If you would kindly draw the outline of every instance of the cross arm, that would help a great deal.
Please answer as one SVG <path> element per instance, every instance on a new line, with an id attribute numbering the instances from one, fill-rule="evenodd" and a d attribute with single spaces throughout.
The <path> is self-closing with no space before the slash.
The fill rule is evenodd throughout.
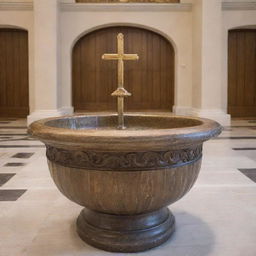
<path id="1" fill-rule="evenodd" d="M 123 57 L 124 60 L 138 60 L 139 58 L 138 54 L 124 54 Z"/>
<path id="2" fill-rule="evenodd" d="M 103 60 L 118 60 L 119 59 L 119 55 L 117 54 L 103 54 L 102 57 Z"/>

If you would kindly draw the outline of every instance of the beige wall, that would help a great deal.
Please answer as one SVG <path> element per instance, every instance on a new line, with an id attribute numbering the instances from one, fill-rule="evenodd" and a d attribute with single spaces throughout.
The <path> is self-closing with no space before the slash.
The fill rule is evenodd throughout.
<path id="1" fill-rule="evenodd" d="M 193 28 L 192 37 L 192 90 L 192 106 L 196 108 L 200 108 L 201 106 L 201 100 L 202 94 L 201 90 L 202 74 L 202 68 L 201 70 L 202 62 L 202 0 L 194 0 L 193 7 L 193 11 L 192 30 Z"/>
<path id="2" fill-rule="evenodd" d="M 35 36 L 34 40 L 35 46 L 35 81 L 37 87 L 35 91 L 36 106 L 36 110 L 39 110 L 43 107 L 48 110 L 55 109 L 59 108 L 58 101 L 58 91 L 59 83 L 58 78 L 59 76 L 57 67 L 59 57 L 58 52 L 58 48 L 60 44 L 58 42 L 58 36 L 59 30 L 58 23 L 58 11 L 57 2 L 53 0 L 34 0 L 34 20 Z M 46 97 L 42 97 L 46 93 L 49 95 Z"/>

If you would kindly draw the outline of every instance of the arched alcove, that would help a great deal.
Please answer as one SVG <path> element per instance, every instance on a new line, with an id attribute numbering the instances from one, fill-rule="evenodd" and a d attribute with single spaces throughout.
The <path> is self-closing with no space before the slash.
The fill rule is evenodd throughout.
<path id="1" fill-rule="evenodd" d="M 233 117 L 256 117 L 256 49 L 256 31 L 255 27 L 249 26 L 251 27 L 238 28 L 229 30 L 228 35 L 228 113 Z"/>
<path id="2" fill-rule="evenodd" d="M 28 68 L 29 70 L 28 63 L 28 33 L 26 30 L 18 28 L 14 28 L 10 26 L 0 26 L 0 95 L 0 117 L 26 117 L 29 113 L 29 85 Z"/>
<path id="3" fill-rule="evenodd" d="M 133 94 L 126 101 L 126 110 L 135 111 L 171 111 L 174 104 L 174 69 L 175 57 L 174 49 L 170 42 L 163 36 L 155 32 L 142 28 L 130 26 L 113 26 L 95 30 L 83 36 L 75 43 L 72 54 L 72 94 L 73 104 L 75 111 L 95 111 L 116 110 L 116 100 L 109 95 L 117 88 L 117 63 L 114 61 L 105 61 L 101 59 L 102 54 L 107 53 L 113 53 L 117 51 L 116 46 L 116 35 L 121 31 L 125 37 L 125 53 L 137 53 L 140 57 L 139 62 L 130 61 L 126 61 L 125 66 L 125 88 Z"/>

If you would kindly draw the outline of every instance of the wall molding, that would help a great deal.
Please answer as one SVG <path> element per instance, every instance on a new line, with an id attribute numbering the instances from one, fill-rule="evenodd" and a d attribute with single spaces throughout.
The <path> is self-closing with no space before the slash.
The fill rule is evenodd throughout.
<path id="1" fill-rule="evenodd" d="M 256 1 L 238 2 L 224 2 L 226 1 L 222 2 L 222 10 L 227 11 L 247 11 L 256 10 Z"/>
<path id="2" fill-rule="evenodd" d="M 33 2 L 13 2 L 7 1 L 5 2 L 0 2 L 0 11 L 32 11 L 33 9 Z"/>
<path id="3" fill-rule="evenodd" d="M 168 12 L 175 11 L 184 12 L 188 12 L 192 11 L 192 3 L 178 3 L 180 4 L 172 3 L 76 3 L 66 1 L 68 2 L 61 2 L 60 5 L 61 10 L 65 12 L 71 12 L 75 11 L 79 12 L 102 11 L 111 11 L 115 12 L 122 11 L 132 11 L 130 12 L 139 11 L 145 12 L 150 11 L 159 11 Z M 238 2 L 228 2 L 222 1 L 222 10 L 227 11 L 247 11 L 256 10 L 256 1 Z M 0 2 L 0 11 L 33 11 L 33 2 L 24 2 L 18 1 L 16 2 L 6 1 L 4 2 Z"/>
<path id="4" fill-rule="evenodd" d="M 182 115 L 186 116 L 187 115 L 191 115 L 192 108 L 187 106 L 178 106 L 174 105 L 173 108 L 173 113 L 176 115 Z"/>
<path id="5" fill-rule="evenodd" d="M 184 12 L 190 12 L 192 9 L 192 4 L 186 3 L 175 4 L 171 3 L 170 4 L 152 3 L 60 3 L 60 5 L 61 11 L 68 12 L 108 12 L 117 12 L 121 11 L 132 12 L 169 12 L 173 11 Z"/>

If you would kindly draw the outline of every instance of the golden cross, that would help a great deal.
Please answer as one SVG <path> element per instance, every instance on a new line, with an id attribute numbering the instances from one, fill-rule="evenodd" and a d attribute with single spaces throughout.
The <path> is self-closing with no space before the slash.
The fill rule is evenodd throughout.
<path id="1" fill-rule="evenodd" d="M 119 129 L 123 129 L 125 128 L 124 123 L 124 97 L 131 96 L 129 92 L 125 90 L 124 85 L 124 60 L 138 60 L 139 56 L 136 54 L 125 54 L 124 51 L 124 35 L 120 32 L 117 36 L 117 53 L 103 54 L 102 57 L 103 60 L 117 60 L 118 62 L 118 87 L 116 91 L 115 91 L 110 95 L 115 96 L 118 98 L 118 127 Z"/>

